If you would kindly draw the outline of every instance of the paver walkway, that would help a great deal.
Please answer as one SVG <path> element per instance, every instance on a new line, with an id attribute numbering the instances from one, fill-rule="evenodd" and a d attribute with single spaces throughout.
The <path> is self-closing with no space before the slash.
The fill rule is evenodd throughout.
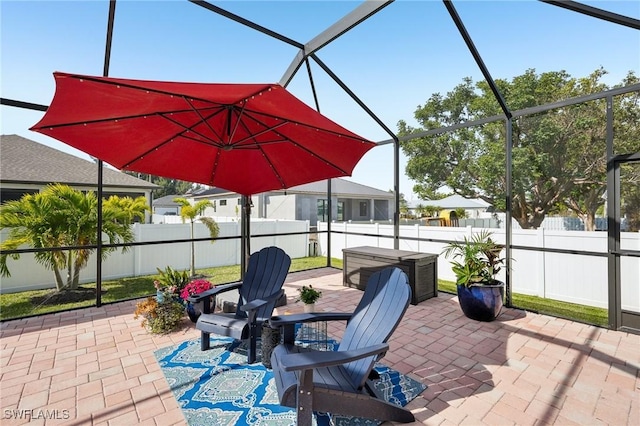
<path id="1" fill-rule="evenodd" d="M 428 425 L 518 425 L 541 424 L 578 425 L 640 425 L 640 336 L 608 330 L 547 316 L 509 309 L 494 323 L 479 323 L 463 317 L 454 295 L 442 294 L 410 308 L 390 342 L 391 348 L 383 363 L 427 384 L 428 389 L 408 405 L 420 423 Z M 1 323 L 0 333 L 0 404 L 2 425 L 185 425 L 184 418 L 153 355 L 154 350 L 199 337 L 197 330 L 186 320 L 181 330 L 165 336 L 150 336 L 133 317 L 135 302 L 130 301 L 110 305 Z M 318 310 L 351 311 L 363 293 L 342 286 L 342 271 L 327 268 L 289 274 L 286 285 L 289 305 L 279 308 L 279 313 L 301 311 L 302 305 L 294 303 L 299 286 L 311 284 L 324 292 L 316 306 Z M 339 338 L 342 327 L 332 323 L 329 333 Z"/>

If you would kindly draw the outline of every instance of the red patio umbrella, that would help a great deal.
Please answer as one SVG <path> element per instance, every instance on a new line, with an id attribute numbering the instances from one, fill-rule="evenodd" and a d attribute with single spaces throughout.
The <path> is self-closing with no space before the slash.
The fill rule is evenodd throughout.
<path id="1" fill-rule="evenodd" d="M 46 134 L 123 170 L 135 171 L 214 186 L 245 195 L 249 195 L 339 176 L 349 176 L 359 160 L 375 144 L 347 130 L 311 108 L 277 84 L 221 84 L 164 82 L 88 76 L 55 72 L 56 93 L 45 115 L 31 130 Z"/>

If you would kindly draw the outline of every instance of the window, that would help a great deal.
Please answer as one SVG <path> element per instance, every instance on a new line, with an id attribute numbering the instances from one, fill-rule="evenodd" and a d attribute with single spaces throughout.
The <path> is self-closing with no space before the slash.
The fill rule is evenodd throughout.
<path id="1" fill-rule="evenodd" d="M 318 199 L 317 202 L 317 219 L 318 221 L 327 222 L 327 200 L 322 199 Z"/>
<path id="2" fill-rule="evenodd" d="M 18 189 L 10 189 L 2 188 L 0 191 L 0 202 L 3 203 L 10 201 L 20 200 L 24 195 L 31 194 L 35 194 L 39 192 L 38 190 Z"/>
<path id="3" fill-rule="evenodd" d="M 227 200 L 220 200 L 220 206 L 226 206 L 227 204 Z"/>
<path id="4" fill-rule="evenodd" d="M 367 217 L 368 215 L 368 211 L 367 206 L 368 208 L 368 202 L 360 202 L 359 207 L 360 205 L 360 212 L 359 216 L 363 217 Z"/>
<path id="5" fill-rule="evenodd" d="M 317 199 L 317 220 L 325 222 L 329 220 L 328 200 L 322 199 Z M 344 201 L 337 201 L 337 221 L 344 221 Z"/>

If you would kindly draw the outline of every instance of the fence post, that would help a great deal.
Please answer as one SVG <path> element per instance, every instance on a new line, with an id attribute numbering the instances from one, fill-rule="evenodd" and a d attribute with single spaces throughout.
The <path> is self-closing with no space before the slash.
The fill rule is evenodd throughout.
<path id="1" fill-rule="evenodd" d="M 348 227 L 347 226 L 348 222 L 346 221 L 344 222 L 343 223 L 343 233 L 344 231 L 343 238 L 344 236 L 343 248 L 349 247 L 348 244 L 348 235 L 345 233 L 348 231 Z"/>
<path id="2" fill-rule="evenodd" d="M 546 298 L 546 283 L 545 264 L 545 260 L 546 256 L 544 251 L 539 251 L 537 256 L 538 260 L 537 272 L 537 293 L 539 297 Z M 541 248 L 545 248 L 545 228 L 539 227 L 537 230 L 537 246 Z"/>
<path id="3" fill-rule="evenodd" d="M 241 238 L 239 239 L 234 239 L 235 245 L 236 247 L 234 251 L 235 255 L 235 264 L 237 265 L 241 264 L 240 260 L 241 258 L 244 254 L 239 252 L 242 250 L 241 245 Z M 241 235 L 240 221 L 238 220 L 234 222 L 236 228 L 235 235 Z"/>
<path id="4" fill-rule="evenodd" d="M 134 258 L 133 261 L 133 265 L 134 269 L 133 274 L 134 277 L 140 276 L 143 262 L 142 255 L 142 250 L 143 246 L 135 246 L 132 252 Z M 133 225 L 134 241 L 138 242 L 142 241 L 142 227 L 138 223 L 134 223 Z"/>
<path id="5" fill-rule="evenodd" d="M 279 223 L 278 219 L 276 219 L 273 225 L 274 226 L 273 230 L 273 234 L 277 234 L 273 236 L 273 246 L 280 247 L 278 243 L 279 237 L 279 235 L 277 235 L 279 230 Z"/>
<path id="6" fill-rule="evenodd" d="M 467 235 L 466 235 L 468 239 L 471 239 L 474 233 L 474 229 L 472 225 L 467 225 L 469 226 L 466 226 Z"/>

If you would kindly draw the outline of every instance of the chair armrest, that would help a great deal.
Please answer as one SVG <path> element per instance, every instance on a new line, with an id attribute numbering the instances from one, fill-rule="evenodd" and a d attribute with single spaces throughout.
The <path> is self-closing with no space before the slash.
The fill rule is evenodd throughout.
<path id="1" fill-rule="evenodd" d="M 253 301 L 246 303 L 240 306 L 239 309 L 246 312 L 247 311 L 255 310 L 262 306 L 270 301 L 279 299 L 284 293 L 284 288 L 275 293 L 269 296 L 258 299 L 254 299 Z"/>
<path id="2" fill-rule="evenodd" d="M 347 321 L 352 318 L 353 313 L 316 312 L 312 313 L 308 313 L 272 316 L 269 320 L 271 327 L 280 327 L 298 323 L 316 322 L 325 321 Z"/>
<path id="3" fill-rule="evenodd" d="M 279 365 L 286 371 L 307 370 L 317 368 L 340 365 L 353 361 L 386 352 L 389 348 L 388 343 L 384 343 L 355 350 L 341 351 L 315 351 L 284 354 L 279 361 Z"/>
<path id="4" fill-rule="evenodd" d="M 196 303 L 208 297 L 212 296 L 232 290 L 240 288 L 243 282 L 237 282 L 233 283 L 222 285 L 217 286 L 209 290 L 203 292 L 196 295 L 190 296 L 187 300 L 192 303 Z"/>
<path id="5" fill-rule="evenodd" d="M 247 311 L 256 310 L 267 303 L 267 301 L 262 299 L 255 299 L 252 301 L 244 304 L 238 308 L 239 310 L 243 311 Z"/>

